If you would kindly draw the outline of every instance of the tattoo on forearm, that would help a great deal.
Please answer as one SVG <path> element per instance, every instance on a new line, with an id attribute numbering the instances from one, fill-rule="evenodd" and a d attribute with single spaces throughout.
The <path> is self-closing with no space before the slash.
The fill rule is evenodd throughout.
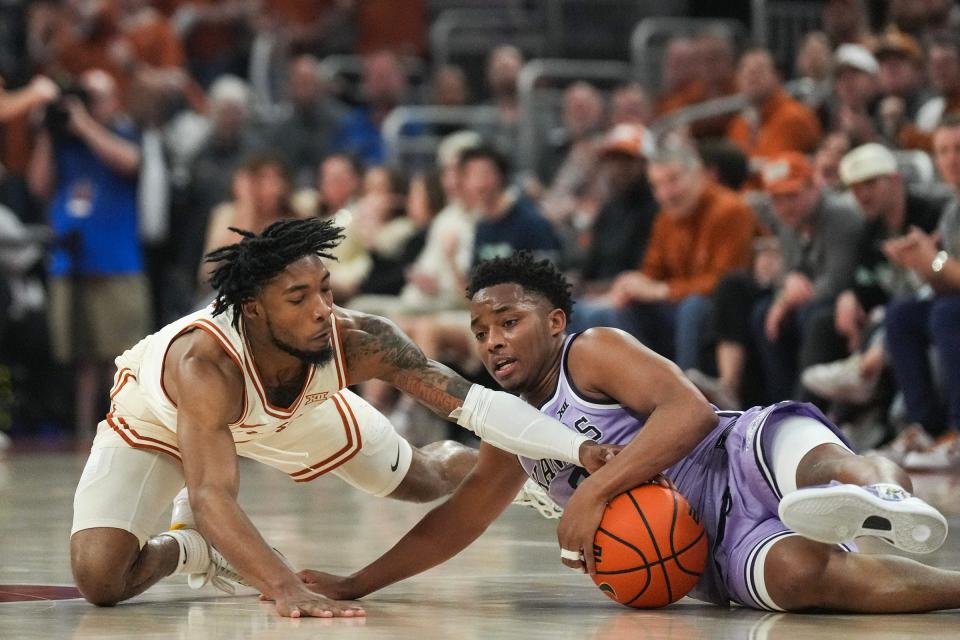
<path id="1" fill-rule="evenodd" d="M 360 330 L 348 345 L 348 359 L 362 360 L 375 357 L 388 366 L 389 370 L 384 379 L 411 395 L 443 417 L 461 405 L 472 384 L 442 364 L 427 359 L 419 347 L 394 324 L 377 316 L 364 316 L 357 322 Z"/>

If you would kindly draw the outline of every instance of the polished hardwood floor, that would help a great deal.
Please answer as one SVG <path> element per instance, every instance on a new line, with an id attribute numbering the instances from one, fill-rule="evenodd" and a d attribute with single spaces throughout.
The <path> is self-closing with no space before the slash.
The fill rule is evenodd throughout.
<path id="1" fill-rule="evenodd" d="M 543 638 L 784 639 L 869 638 L 873 640 L 960 637 L 960 611 L 915 615 L 876 616 L 767 614 L 740 608 L 722 609 L 686 599 L 664 610 L 635 612 L 610 602 L 586 577 L 570 573 L 558 563 L 553 524 L 528 509 L 513 507 L 471 548 L 447 564 L 366 598 L 367 619 L 283 619 L 249 590 L 228 598 L 209 588 L 193 592 L 182 578 L 167 578 L 142 596 L 114 608 L 97 608 L 75 597 L 67 559 L 73 492 L 85 458 L 81 453 L 16 453 L 0 463 L 0 639 L 57 638 L 87 639 L 222 638 L 290 639 L 327 637 L 432 639 Z M 335 478 L 323 478 L 304 487 L 263 466 L 245 464 L 242 470 L 241 502 L 269 541 L 285 552 L 297 566 L 349 572 L 381 553 L 430 508 L 366 497 Z M 925 560 L 942 567 L 960 568 L 960 474 L 916 475 L 916 492 L 948 513 L 953 528 L 945 547 Z"/>

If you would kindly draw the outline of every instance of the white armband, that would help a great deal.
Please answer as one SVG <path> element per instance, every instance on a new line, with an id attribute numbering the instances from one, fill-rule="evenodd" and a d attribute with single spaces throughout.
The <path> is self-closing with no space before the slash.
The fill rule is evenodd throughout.
<path id="1" fill-rule="evenodd" d="M 493 390 L 474 384 L 469 391 L 461 408 L 452 411 L 449 418 L 473 432 L 483 440 L 501 449 L 533 459 L 554 459 L 580 466 L 579 453 L 581 445 L 591 439 L 569 429 L 557 420 L 541 413 L 537 409 L 518 398 L 505 392 Z"/>

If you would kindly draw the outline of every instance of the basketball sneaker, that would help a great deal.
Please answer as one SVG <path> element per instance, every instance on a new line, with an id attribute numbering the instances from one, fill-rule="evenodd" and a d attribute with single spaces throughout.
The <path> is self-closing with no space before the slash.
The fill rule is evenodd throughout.
<path id="1" fill-rule="evenodd" d="M 927 470 L 942 470 L 960 467 L 960 441 L 955 433 L 951 432 L 936 439 L 933 445 L 925 451 L 910 451 L 904 457 L 901 465 L 906 471 Z"/>
<path id="2" fill-rule="evenodd" d="M 160 535 L 175 539 L 180 546 L 180 558 L 174 574 L 187 573 L 188 585 L 195 590 L 209 584 L 228 594 L 235 594 L 235 584 L 249 586 L 240 574 L 233 569 L 226 560 L 197 530 L 189 528 L 166 531 Z"/>
<path id="3" fill-rule="evenodd" d="M 194 572 L 188 574 L 188 585 L 195 590 L 209 584 L 229 594 L 233 594 L 236 590 L 232 582 L 242 586 L 253 587 L 229 563 L 225 558 L 196 531 L 196 523 L 189 502 L 188 490 L 185 486 L 174 499 L 170 526 L 167 535 L 176 537 L 173 532 L 188 530 L 196 533 L 199 538 L 206 544 L 210 562 L 205 572 Z M 273 548 L 274 552 L 289 569 L 295 572 L 295 568 L 278 549 Z"/>
<path id="4" fill-rule="evenodd" d="M 779 505 L 780 519 L 790 528 L 804 537 L 829 544 L 839 544 L 863 535 L 877 537 L 904 551 L 912 553 L 929 553 L 940 547 L 947 536 L 947 522 L 943 515 L 924 501 L 912 495 L 897 485 L 884 483 L 862 486 L 834 482 L 828 485 L 800 489 L 784 496 Z"/>
<path id="5" fill-rule="evenodd" d="M 816 395 L 827 399 L 859 406 L 869 403 L 875 393 L 880 377 L 879 373 L 865 377 L 861 372 L 863 354 L 858 352 L 846 358 L 833 362 L 814 365 L 806 368 L 801 375 L 801 381 L 804 387 Z"/>
<path id="6" fill-rule="evenodd" d="M 547 519 L 559 519 L 563 513 L 563 509 L 556 504 L 544 490 L 542 487 L 531 479 L 528 479 L 513 500 L 512 504 L 530 507 L 535 509 L 540 515 Z"/>
<path id="7" fill-rule="evenodd" d="M 886 458 L 900 465 L 904 463 L 906 456 L 913 452 L 922 452 L 929 451 L 936 443 L 921 425 L 915 423 L 906 427 L 891 441 L 885 446 L 866 452 L 865 455 L 875 455 Z"/>

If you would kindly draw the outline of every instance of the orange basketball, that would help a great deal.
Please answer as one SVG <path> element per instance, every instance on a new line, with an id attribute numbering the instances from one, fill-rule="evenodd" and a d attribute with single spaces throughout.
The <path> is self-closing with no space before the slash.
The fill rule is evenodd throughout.
<path id="1" fill-rule="evenodd" d="M 596 572 L 591 578 L 607 596 L 620 603 L 635 608 L 656 608 L 665 606 L 682 598 L 695 586 L 705 567 L 708 551 L 708 540 L 704 529 L 686 499 L 677 491 L 655 484 L 645 484 L 616 497 L 607 507 L 594 540 Z"/>

